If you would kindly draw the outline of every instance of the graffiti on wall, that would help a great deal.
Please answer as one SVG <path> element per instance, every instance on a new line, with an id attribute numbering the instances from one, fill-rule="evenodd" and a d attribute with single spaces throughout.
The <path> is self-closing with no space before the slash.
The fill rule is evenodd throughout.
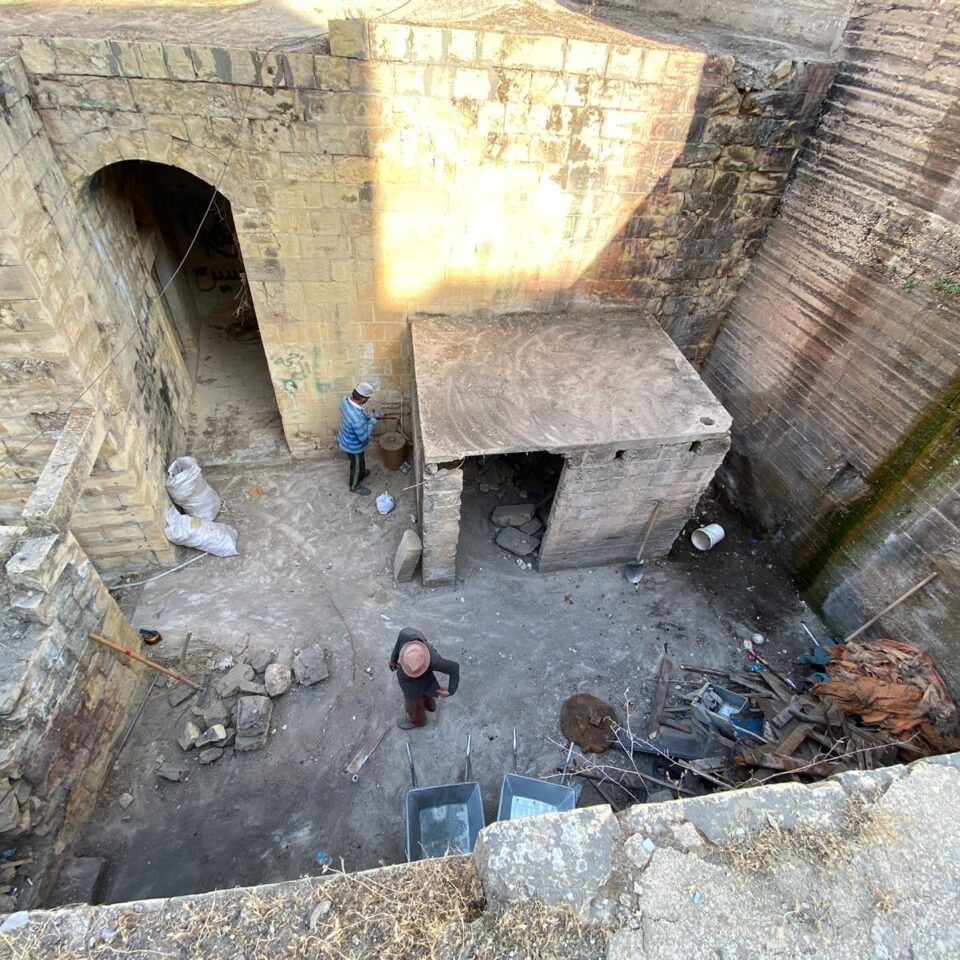
<path id="1" fill-rule="evenodd" d="M 284 393 L 292 400 L 296 398 L 300 384 L 306 380 L 307 374 L 303 354 L 297 351 L 290 351 L 284 355 L 278 354 L 271 357 L 271 362 L 274 368 L 274 379 Z"/>

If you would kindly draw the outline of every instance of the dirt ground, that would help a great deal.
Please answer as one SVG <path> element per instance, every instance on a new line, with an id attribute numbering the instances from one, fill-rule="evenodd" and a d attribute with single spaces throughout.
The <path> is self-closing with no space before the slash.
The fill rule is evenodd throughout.
<path id="1" fill-rule="evenodd" d="M 488 517 L 499 497 L 470 483 L 465 491 L 458 585 L 454 588 L 425 589 L 416 582 L 395 586 L 391 575 L 394 550 L 415 509 L 411 478 L 376 465 L 369 482 L 375 494 L 387 488 L 398 500 L 397 510 L 383 518 L 376 513 L 373 497 L 359 498 L 346 490 L 346 460 L 275 465 L 224 465 L 204 472 L 226 502 L 226 517 L 241 533 L 239 558 L 206 558 L 146 586 L 118 593 L 135 626 L 160 629 L 165 639 L 149 655 L 176 660 L 188 632 L 192 633 L 186 671 L 198 680 L 214 662 L 263 649 L 279 653 L 319 643 L 326 649 L 331 678 L 311 688 L 295 685 L 275 702 L 271 737 L 263 751 L 226 755 L 208 767 L 182 752 L 175 739 L 190 714 L 192 700 L 172 708 L 165 687 L 157 686 L 102 793 L 76 854 L 106 857 L 109 867 L 102 896 L 109 903 L 279 881 L 322 872 L 315 855 L 322 850 L 350 871 L 403 860 L 403 798 L 410 781 L 403 744 L 410 737 L 422 786 L 460 778 L 466 738 L 473 734 L 473 774 L 481 783 L 487 821 L 494 819 L 502 774 L 511 769 L 511 734 L 516 726 L 521 742 L 520 773 L 553 774 L 564 758 L 559 727 L 560 704 L 574 692 L 591 692 L 619 707 L 629 699 L 638 713 L 647 707 L 660 656 L 666 649 L 675 664 L 675 697 L 700 682 L 679 672 L 680 662 L 732 668 L 745 662 L 737 631 L 755 629 L 769 638 L 763 653 L 778 667 L 809 647 L 800 620 L 822 635 L 822 626 L 780 570 L 766 544 L 752 545 L 733 517 L 712 513 L 728 530 L 726 539 L 709 553 L 697 553 L 682 536 L 669 557 L 651 564 L 638 589 L 623 579 L 618 565 L 545 574 L 521 568 L 495 545 Z M 420 731 L 402 732 L 392 722 L 401 715 L 401 693 L 386 664 L 399 628 L 420 627 L 444 655 L 460 660 L 461 686 Z M 343 770 L 368 735 L 385 721 L 392 725 L 354 784 Z M 181 762 L 191 770 L 183 783 L 159 781 L 154 773 L 162 759 Z M 127 791 L 135 798 L 126 811 L 117 801 Z M 586 787 L 580 803 L 599 802 Z"/>

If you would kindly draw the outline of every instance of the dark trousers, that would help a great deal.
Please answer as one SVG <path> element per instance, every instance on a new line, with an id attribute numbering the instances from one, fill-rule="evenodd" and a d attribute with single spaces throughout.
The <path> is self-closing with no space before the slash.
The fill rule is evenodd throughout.
<path id="1" fill-rule="evenodd" d="M 365 464 L 365 455 L 363 451 L 359 453 L 346 453 L 350 463 L 349 484 L 349 489 L 354 490 L 361 482 L 366 471 Z"/>
<path id="2" fill-rule="evenodd" d="M 410 720 L 417 726 L 423 726 L 426 722 L 426 718 L 425 711 L 435 712 L 436 708 L 436 700 L 430 696 L 424 696 L 418 699 L 404 699 L 405 710 Z"/>

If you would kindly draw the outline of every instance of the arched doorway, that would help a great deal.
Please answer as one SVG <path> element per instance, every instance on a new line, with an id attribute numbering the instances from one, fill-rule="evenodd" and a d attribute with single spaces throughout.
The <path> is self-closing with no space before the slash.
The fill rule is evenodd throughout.
<path id="1" fill-rule="evenodd" d="M 183 416 L 184 450 L 205 465 L 266 461 L 286 458 L 289 454 L 228 199 L 203 180 L 182 169 L 153 162 L 132 160 L 113 164 L 95 174 L 90 191 L 132 212 L 145 278 L 146 293 L 176 346 L 194 387 L 191 407 Z"/>

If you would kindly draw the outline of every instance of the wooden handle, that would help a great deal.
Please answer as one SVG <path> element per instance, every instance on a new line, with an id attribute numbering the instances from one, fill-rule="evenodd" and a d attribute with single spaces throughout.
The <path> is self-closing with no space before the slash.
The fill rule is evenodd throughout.
<path id="1" fill-rule="evenodd" d="M 655 505 L 648 521 L 644 537 L 637 554 L 635 562 L 639 564 L 651 532 L 662 502 L 658 500 Z"/>
<path id="2" fill-rule="evenodd" d="M 884 616 L 911 596 L 917 592 L 938 576 L 938 572 L 934 572 L 918 583 L 903 594 L 873 617 L 867 621 L 841 641 L 844 644 L 849 642 L 858 636 Z"/>
<path id="3" fill-rule="evenodd" d="M 142 663 L 155 670 L 191 687 L 196 690 L 200 689 L 199 685 L 180 675 L 156 663 L 97 634 L 91 633 L 90 638 L 103 645 L 138 662 Z"/>

